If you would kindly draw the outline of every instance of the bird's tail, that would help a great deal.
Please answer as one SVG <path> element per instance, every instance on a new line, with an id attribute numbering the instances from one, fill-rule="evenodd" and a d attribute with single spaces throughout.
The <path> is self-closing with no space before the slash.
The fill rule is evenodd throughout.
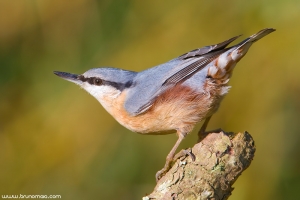
<path id="1" fill-rule="evenodd" d="M 237 45 L 234 47 L 238 47 L 233 50 L 235 51 L 243 51 L 241 52 L 246 51 L 245 53 L 246 53 L 250 46 L 255 42 L 267 35 L 276 30 L 272 28 L 268 28 L 264 29 L 260 31 L 259 32 L 252 35 L 243 41 L 241 42 Z"/>
<path id="2" fill-rule="evenodd" d="M 252 35 L 243 41 L 236 45 L 228 48 L 228 50 L 223 53 L 217 58 L 215 59 L 214 64 L 208 70 L 208 76 L 217 79 L 221 79 L 226 80 L 230 77 L 235 66 L 238 61 L 245 55 L 252 44 L 275 30 L 275 29 L 271 28 L 267 28 L 262 30 L 257 33 Z"/>

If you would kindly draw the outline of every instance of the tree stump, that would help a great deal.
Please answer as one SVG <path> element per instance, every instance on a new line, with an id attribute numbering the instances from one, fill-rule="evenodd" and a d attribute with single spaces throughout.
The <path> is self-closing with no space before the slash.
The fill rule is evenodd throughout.
<path id="1" fill-rule="evenodd" d="M 158 181 L 157 184 L 152 193 L 143 198 L 143 200 L 149 200 L 153 199 L 160 200 L 188 200 L 204 200 L 208 199 L 219 200 L 224 200 L 228 198 L 233 190 L 233 184 L 241 174 L 250 164 L 254 156 L 255 150 L 254 140 L 248 132 L 240 133 L 226 133 L 221 131 L 220 133 L 209 133 L 202 141 L 198 143 L 191 149 L 196 158 L 194 162 L 190 156 L 185 156 L 177 159 L 172 167 L 167 174 Z"/>

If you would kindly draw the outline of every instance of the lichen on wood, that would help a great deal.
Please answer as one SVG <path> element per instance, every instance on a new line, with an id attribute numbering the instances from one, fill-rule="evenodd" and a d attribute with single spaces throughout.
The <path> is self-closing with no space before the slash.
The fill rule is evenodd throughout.
<path id="1" fill-rule="evenodd" d="M 198 143 L 191 149 L 196 158 L 194 162 L 190 156 L 185 156 L 177 159 L 172 167 L 167 174 L 158 181 L 157 184 L 152 193 L 143 198 L 143 200 L 152 200 L 150 199 L 167 200 L 171 199 L 174 200 L 180 199 L 197 200 L 204 200 L 208 199 L 219 200 L 223 200 L 228 199 L 233 189 L 232 185 L 241 174 L 250 164 L 254 156 L 255 151 L 255 147 L 253 139 L 250 134 L 246 132 L 242 133 L 227 133 L 222 131 L 219 133 L 209 133 L 202 141 Z"/>

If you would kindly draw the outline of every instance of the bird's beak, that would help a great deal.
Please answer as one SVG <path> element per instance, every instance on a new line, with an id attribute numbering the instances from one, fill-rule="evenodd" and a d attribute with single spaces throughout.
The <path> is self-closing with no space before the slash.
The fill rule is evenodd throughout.
<path id="1" fill-rule="evenodd" d="M 79 79 L 79 75 L 75 74 L 73 74 L 65 72 L 54 71 L 53 73 L 58 76 L 66 80 L 74 83 L 78 85 L 82 85 L 83 82 Z"/>

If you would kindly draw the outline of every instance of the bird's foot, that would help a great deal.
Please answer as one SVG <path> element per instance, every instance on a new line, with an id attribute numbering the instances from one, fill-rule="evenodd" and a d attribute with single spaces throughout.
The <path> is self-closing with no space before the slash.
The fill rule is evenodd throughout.
<path id="1" fill-rule="evenodd" d="M 167 161 L 163 169 L 159 170 L 156 174 L 156 182 L 157 182 L 170 170 L 171 166 L 171 162 Z"/>
<path id="2" fill-rule="evenodd" d="M 196 157 L 195 156 L 192 152 L 192 149 L 190 148 L 182 150 L 180 152 L 175 155 L 173 159 L 169 159 L 169 160 L 167 159 L 166 163 L 163 169 L 159 170 L 156 174 L 156 180 L 157 182 L 170 170 L 172 162 L 174 162 L 178 159 L 185 158 L 186 156 L 190 156 L 193 161 L 195 161 Z"/>
<path id="3" fill-rule="evenodd" d="M 186 149 L 184 149 L 179 152 L 175 155 L 173 160 L 174 162 L 178 159 L 180 158 L 181 159 L 187 157 L 185 156 L 190 156 L 192 160 L 193 161 L 197 160 L 196 159 L 195 155 L 192 153 L 192 149 L 190 148 Z"/>
<path id="4" fill-rule="evenodd" d="M 217 129 L 208 131 L 202 131 L 200 128 L 200 131 L 198 133 L 198 138 L 197 143 L 201 142 L 207 135 L 211 133 L 215 133 L 224 132 L 221 128 Z"/>

